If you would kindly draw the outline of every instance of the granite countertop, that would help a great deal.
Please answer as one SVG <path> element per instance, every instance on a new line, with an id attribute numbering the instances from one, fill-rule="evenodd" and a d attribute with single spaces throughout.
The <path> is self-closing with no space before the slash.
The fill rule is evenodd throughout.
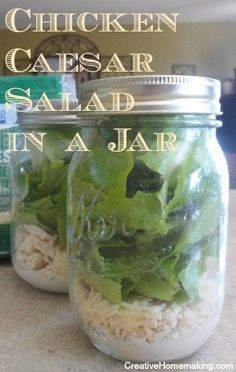
<path id="1" fill-rule="evenodd" d="M 0 372 L 106 372 L 112 372 L 125 371 L 123 363 L 115 360 L 104 355 L 93 347 L 84 333 L 78 327 L 67 296 L 49 294 L 33 289 L 19 278 L 9 263 L 3 262 L 0 266 Z M 220 321 L 214 334 L 207 343 L 195 354 L 183 362 L 187 363 L 233 363 L 236 371 L 236 238 L 236 190 L 230 192 L 229 242 L 225 305 Z"/>

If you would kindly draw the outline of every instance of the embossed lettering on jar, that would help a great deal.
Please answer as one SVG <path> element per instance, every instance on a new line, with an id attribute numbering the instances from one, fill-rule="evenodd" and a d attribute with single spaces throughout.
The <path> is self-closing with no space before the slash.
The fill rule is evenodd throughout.
<path id="1" fill-rule="evenodd" d="M 92 81 L 84 84 L 81 88 L 80 102 L 93 90 L 105 96 L 109 90 L 127 92 L 134 96 L 136 103 L 132 112 L 83 115 L 80 121 L 81 133 L 91 151 L 74 154 L 69 168 L 68 197 L 68 234 L 70 277 L 70 294 L 80 324 L 91 340 L 102 351 L 121 360 L 146 361 L 177 360 L 190 355 L 206 342 L 213 332 L 219 318 L 223 301 L 226 240 L 228 181 L 227 167 L 221 150 L 216 139 L 216 129 L 221 123 L 214 118 L 219 112 L 220 83 L 214 79 L 178 76 L 138 76 Z M 144 150 L 112 152 L 109 143 L 116 143 L 117 133 L 113 128 L 130 128 L 128 141 L 131 145 L 137 133 L 141 133 L 148 143 L 150 152 Z M 156 133 L 172 133 L 176 136 L 175 151 L 154 151 L 157 143 L 152 135 Z"/>

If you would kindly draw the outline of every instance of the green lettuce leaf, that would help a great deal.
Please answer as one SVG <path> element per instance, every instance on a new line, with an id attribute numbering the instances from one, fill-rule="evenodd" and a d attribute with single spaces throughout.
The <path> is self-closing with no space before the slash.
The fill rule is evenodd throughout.
<path id="1" fill-rule="evenodd" d="M 198 281 L 199 275 L 199 261 L 195 259 L 192 259 L 189 263 L 187 267 L 178 274 L 179 277 L 182 285 L 184 289 L 188 295 L 191 300 L 195 302 L 199 300 L 199 295 L 198 291 L 199 279 Z"/>
<path id="2" fill-rule="evenodd" d="M 166 301 L 172 301 L 176 291 L 171 284 L 159 279 L 156 275 L 150 274 L 141 277 L 134 288 L 134 291 L 139 294 L 156 299 Z"/>
<path id="3" fill-rule="evenodd" d="M 122 299 L 121 296 L 121 284 L 115 281 L 108 279 L 101 278 L 97 275 L 95 273 L 89 272 L 83 272 L 83 270 L 80 274 L 80 277 L 89 285 L 93 287 L 100 292 L 106 298 L 113 304 L 120 304 Z"/>
<path id="4" fill-rule="evenodd" d="M 179 239 L 175 248 L 175 253 L 186 251 L 190 247 L 197 243 L 197 242 L 201 242 L 204 238 L 210 237 L 218 231 L 220 222 L 221 210 L 221 203 L 219 198 L 213 197 L 207 197 L 199 208 L 198 210 L 186 224 L 182 234 L 181 234 Z"/>

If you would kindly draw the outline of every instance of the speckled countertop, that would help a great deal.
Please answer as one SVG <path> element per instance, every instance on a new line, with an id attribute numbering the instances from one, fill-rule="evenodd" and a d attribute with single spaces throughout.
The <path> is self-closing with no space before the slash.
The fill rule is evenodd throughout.
<path id="1" fill-rule="evenodd" d="M 33 289 L 20 279 L 9 264 L 2 262 L 0 266 L 0 372 L 112 372 L 125 371 L 123 363 L 112 359 L 104 355 L 93 347 L 84 333 L 78 327 L 66 296 L 44 293 Z M 229 242 L 225 305 L 219 324 L 213 336 L 198 352 L 183 362 L 190 363 L 233 363 L 236 371 L 236 245 L 236 190 L 230 192 Z"/>

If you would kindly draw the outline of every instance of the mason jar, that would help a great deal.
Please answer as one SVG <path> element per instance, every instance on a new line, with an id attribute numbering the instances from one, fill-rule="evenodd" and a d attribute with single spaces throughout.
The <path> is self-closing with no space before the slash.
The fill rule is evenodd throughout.
<path id="1" fill-rule="evenodd" d="M 73 138 L 76 125 L 76 117 L 73 111 L 69 112 L 61 111 L 61 105 L 60 101 L 50 100 L 56 111 L 36 111 L 18 112 L 19 133 L 17 135 L 17 151 L 13 152 L 11 160 L 12 186 L 13 194 L 12 221 L 12 262 L 17 273 L 28 283 L 34 287 L 43 290 L 61 293 L 68 292 L 67 274 L 68 270 L 66 248 L 66 185 L 67 171 L 70 163 L 71 153 L 65 151 Z M 32 140 L 32 134 L 38 141 L 38 146 L 36 141 L 25 140 L 24 134 L 30 134 Z M 72 110 L 76 103 L 72 102 L 70 104 Z"/>
<path id="2" fill-rule="evenodd" d="M 68 174 L 68 225 L 69 269 L 69 291 L 79 323 L 95 346 L 107 354 L 121 360 L 150 362 L 178 360 L 190 355 L 203 345 L 212 334 L 219 319 L 223 303 L 226 247 L 226 233 L 228 202 L 228 177 L 225 159 L 216 139 L 216 128 L 222 124 L 215 119 L 220 110 L 220 82 L 210 78 L 179 76 L 133 76 L 92 81 L 82 85 L 80 99 L 82 103 L 94 90 L 109 109 L 109 92 L 125 92 L 133 95 L 135 105 L 131 111 L 118 111 L 90 112 L 80 118 L 80 132 L 88 148 L 73 155 Z"/>

